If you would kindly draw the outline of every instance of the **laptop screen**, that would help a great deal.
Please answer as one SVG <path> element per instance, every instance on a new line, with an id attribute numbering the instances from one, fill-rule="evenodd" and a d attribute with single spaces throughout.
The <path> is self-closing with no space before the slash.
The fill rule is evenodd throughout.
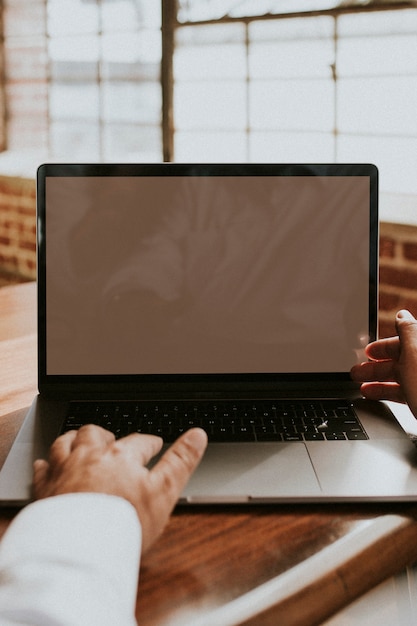
<path id="1" fill-rule="evenodd" d="M 249 166 L 209 166 L 160 164 L 152 166 L 136 165 L 48 165 L 40 167 L 38 181 L 41 298 L 45 296 L 45 374 L 59 376 L 275 375 L 348 372 L 370 337 L 370 323 L 375 327 L 376 270 L 374 266 L 376 235 L 371 233 L 376 206 L 370 195 L 376 184 L 376 170 L 371 166 Z"/>

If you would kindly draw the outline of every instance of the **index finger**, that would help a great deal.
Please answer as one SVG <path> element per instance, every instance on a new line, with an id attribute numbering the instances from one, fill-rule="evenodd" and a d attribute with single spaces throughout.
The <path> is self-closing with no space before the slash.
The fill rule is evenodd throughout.
<path id="1" fill-rule="evenodd" d="M 378 340 L 367 345 L 365 350 L 368 357 L 373 360 L 398 360 L 400 353 L 400 341 L 398 336 L 392 337 Z"/>
<path id="2" fill-rule="evenodd" d="M 192 474 L 198 465 L 203 455 L 207 445 L 207 435 L 205 431 L 199 428 L 192 428 L 185 433 L 178 439 L 174 442 L 150 472 L 150 477 L 153 482 L 156 489 L 162 489 L 165 497 L 173 507 Z"/>

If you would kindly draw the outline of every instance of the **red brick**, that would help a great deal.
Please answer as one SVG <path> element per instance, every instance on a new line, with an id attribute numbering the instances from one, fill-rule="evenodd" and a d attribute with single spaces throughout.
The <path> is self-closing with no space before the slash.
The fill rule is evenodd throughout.
<path id="1" fill-rule="evenodd" d="M 399 305 L 400 303 L 399 309 L 402 308 L 409 310 L 416 318 L 417 316 L 417 292 L 415 298 L 409 296 L 407 297 L 400 298 L 400 300 Z"/>
<path id="2" fill-rule="evenodd" d="M 25 250 L 29 250 L 35 252 L 36 250 L 36 244 L 32 242 L 26 241 L 23 241 L 19 242 L 19 248 Z"/>
<path id="3" fill-rule="evenodd" d="M 25 206 L 21 203 L 20 205 L 17 210 L 18 210 L 19 214 L 28 216 L 35 217 L 36 210 L 35 203 L 30 207 Z"/>
<path id="4" fill-rule="evenodd" d="M 384 338 L 396 335 L 395 323 L 393 317 L 393 321 L 384 320 L 380 320 L 379 323 L 379 330 L 378 334 L 379 338 Z"/>
<path id="5" fill-rule="evenodd" d="M 35 278 L 36 258 L 36 245 L 35 202 L 34 198 L 36 185 L 34 180 L 17 177 L 0 177 L 0 189 L 2 205 L 2 222 L 0 224 L 0 243 L 2 243 L 0 258 L 0 266 L 4 269 L 31 279 Z M 8 207 L 6 212 L 3 207 Z"/>
<path id="6" fill-rule="evenodd" d="M 380 284 L 385 284 L 410 289 L 417 289 L 417 269 L 413 270 L 408 268 L 400 268 L 381 265 L 380 270 Z"/>
<path id="7" fill-rule="evenodd" d="M 385 236 L 381 236 L 380 241 L 379 253 L 380 257 L 394 258 L 396 253 L 396 243 L 394 239 L 390 237 Z"/>
<path id="8" fill-rule="evenodd" d="M 417 243 L 409 242 L 404 242 L 402 247 L 403 249 L 403 254 L 405 258 L 410 260 L 417 261 Z"/>
<path id="9" fill-rule="evenodd" d="M 17 265 L 18 261 L 17 257 L 15 255 L 11 254 L 2 253 L 1 255 L 0 253 L 0 263 L 3 264 L 8 264 Z"/>
<path id="10" fill-rule="evenodd" d="M 398 308 L 400 300 L 400 297 L 398 293 L 388 292 L 384 291 L 381 287 L 379 295 L 379 309 L 383 311 L 391 311 Z"/>

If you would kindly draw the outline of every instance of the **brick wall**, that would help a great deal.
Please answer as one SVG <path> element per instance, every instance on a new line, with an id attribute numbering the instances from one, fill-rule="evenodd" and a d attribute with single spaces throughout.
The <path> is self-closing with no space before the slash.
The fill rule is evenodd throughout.
<path id="1" fill-rule="evenodd" d="M 379 333 L 382 338 L 396 333 L 393 321 L 396 311 L 402 308 L 407 308 L 417 317 L 417 226 L 382 223 L 380 229 L 380 274 Z"/>
<path id="2" fill-rule="evenodd" d="M 0 176 L 0 270 L 7 273 L 26 278 L 36 279 L 36 196 L 35 180 L 17 177 Z"/>

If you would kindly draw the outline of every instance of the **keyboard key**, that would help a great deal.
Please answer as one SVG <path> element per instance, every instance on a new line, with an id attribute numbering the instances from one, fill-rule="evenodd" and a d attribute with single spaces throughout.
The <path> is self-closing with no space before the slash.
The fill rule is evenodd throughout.
<path id="1" fill-rule="evenodd" d="M 348 440 L 364 440 L 368 439 L 367 435 L 361 430 L 354 432 L 351 431 L 346 433 L 346 436 Z"/>
<path id="2" fill-rule="evenodd" d="M 283 433 L 283 440 L 288 442 L 293 441 L 303 441 L 303 437 L 301 433 Z"/>
<path id="3" fill-rule="evenodd" d="M 308 433 L 304 433 L 304 440 L 309 441 L 323 441 L 325 438 L 323 433 L 319 432 L 306 432 Z"/>

